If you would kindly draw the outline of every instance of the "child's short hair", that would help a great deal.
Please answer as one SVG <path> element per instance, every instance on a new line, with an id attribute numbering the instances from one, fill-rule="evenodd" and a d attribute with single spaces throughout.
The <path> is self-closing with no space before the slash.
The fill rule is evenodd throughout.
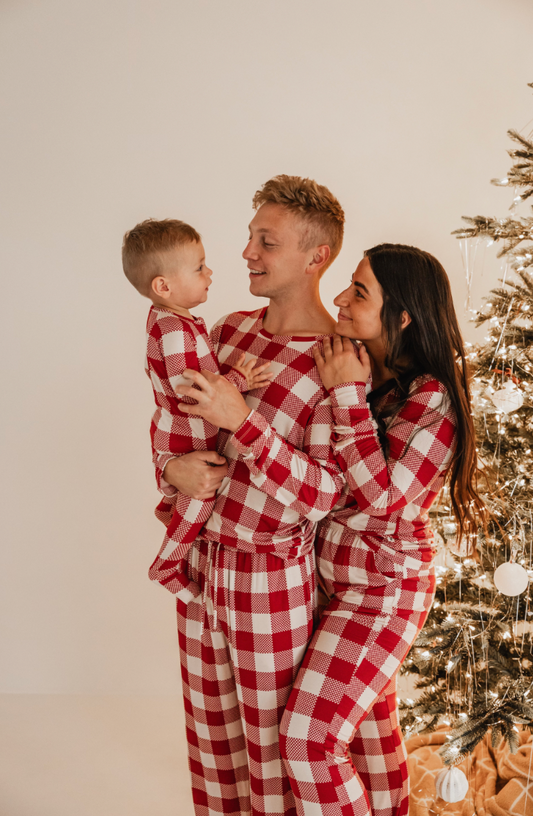
<path id="1" fill-rule="evenodd" d="M 200 234 L 191 226 L 180 220 L 168 219 L 160 220 L 148 219 L 138 224 L 124 235 L 122 250 L 122 260 L 124 272 L 127 278 L 142 295 L 149 297 L 152 280 L 162 273 L 163 267 L 161 253 L 179 246 L 194 242 L 198 244 L 201 240 Z"/>
<path id="2" fill-rule="evenodd" d="M 300 249 L 305 251 L 321 244 L 327 244 L 330 248 L 330 257 L 322 272 L 327 268 L 338 255 L 342 246 L 345 220 L 344 212 L 338 200 L 325 186 L 317 184 L 314 180 L 296 176 L 278 175 L 266 182 L 260 190 L 256 192 L 253 198 L 253 207 L 257 209 L 267 203 L 277 203 L 298 215 L 306 225 L 300 243 Z"/>

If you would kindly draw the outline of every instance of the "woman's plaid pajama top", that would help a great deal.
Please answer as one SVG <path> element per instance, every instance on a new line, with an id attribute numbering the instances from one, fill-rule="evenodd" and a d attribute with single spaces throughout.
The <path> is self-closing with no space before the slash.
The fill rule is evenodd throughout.
<path id="1" fill-rule="evenodd" d="M 193 798 L 197 816 L 240 814 L 295 816 L 295 806 L 287 774 L 279 753 L 279 722 L 312 631 L 316 606 L 314 544 L 316 523 L 330 511 L 341 494 L 344 481 L 330 445 L 332 416 L 330 400 L 320 381 L 312 353 L 317 337 L 273 336 L 263 328 L 264 309 L 227 315 L 214 327 L 210 335 L 223 375 L 243 352 L 262 363 L 269 362 L 274 378 L 269 384 L 246 395 L 251 413 L 234 435 L 220 429 L 217 450 L 228 460 L 228 473 L 219 489 L 210 518 L 188 554 L 188 577 L 202 589 L 197 597 L 177 590 L 179 640 Z"/>
<path id="2" fill-rule="evenodd" d="M 331 444 L 348 484 L 334 511 L 319 526 L 316 549 L 319 574 L 330 601 L 306 653 L 280 727 L 280 748 L 288 769 L 299 816 L 405 816 L 408 812 L 407 761 L 398 722 L 396 699 L 396 674 L 431 607 L 434 591 L 432 535 L 427 513 L 445 480 L 456 440 L 455 417 L 445 387 L 430 375 L 415 378 L 398 412 L 385 419 L 388 455 L 383 453 L 376 424 L 367 403 L 364 383 L 339 385 L 330 391 L 334 421 Z M 401 396 L 394 387 L 381 398 L 380 408 L 400 402 Z"/>

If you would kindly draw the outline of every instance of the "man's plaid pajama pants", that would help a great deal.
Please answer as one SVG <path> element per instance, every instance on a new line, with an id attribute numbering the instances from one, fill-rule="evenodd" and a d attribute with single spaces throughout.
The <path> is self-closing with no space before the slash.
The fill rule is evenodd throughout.
<path id="1" fill-rule="evenodd" d="M 329 595 L 333 596 L 310 643 L 280 726 L 280 749 L 288 770 L 299 816 L 405 816 L 408 812 L 408 784 L 407 759 L 398 722 L 396 699 L 396 674 L 425 620 L 433 599 L 435 583 L 430 561 L 422 561 L 420 553 L 404 554 L 377 544 L 373 546 L 354 536 L 353 546 L 317 539 L 317 565 Z M 423 557 L 431 558 L 430 550 Z"/>
<path id="2" fill-rule="evenodd" d="M 251 554 L 215 543 L 196 541 L 189 553 L 189 577 L 201 587 L 201 595 L 186 603 L 177 596 L 179 640 L 190 768 L 196 816 L 211 816 L 215 814 L 296 816 L 294 800 L 287 774 L 279 752 L 279 723 L 312 632 L 316 593 L 314 553 L 287 562 L 271 554 Z"/>

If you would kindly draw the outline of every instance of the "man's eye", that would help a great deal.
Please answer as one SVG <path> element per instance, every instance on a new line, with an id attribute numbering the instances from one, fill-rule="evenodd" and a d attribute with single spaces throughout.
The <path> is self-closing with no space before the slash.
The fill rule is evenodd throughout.
<path id="1" fill-rule="evenodd" d="M 266 242 L 268 241 L 263 240 L 263 245 L 266 247 L 274 247 L 275 245 L 276 244 L 270 243 Z"/>

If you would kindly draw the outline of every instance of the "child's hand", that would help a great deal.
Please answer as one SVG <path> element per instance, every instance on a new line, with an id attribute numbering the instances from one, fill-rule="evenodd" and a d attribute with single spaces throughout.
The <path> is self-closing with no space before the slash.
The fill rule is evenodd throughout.
<path id="1" fill-rule="evenodd" d="M 270 365 L 268 362 L 257 366 L 257 358 L 252 358 L 245 364 L 246 355 L 244 352 L 239 359 L 238 363 L 232 367 L 235 369 L 247 379 L 248 386 L 248 390 L 264 387 L 270 382 L 274 375 L 265 371 Z"/>

